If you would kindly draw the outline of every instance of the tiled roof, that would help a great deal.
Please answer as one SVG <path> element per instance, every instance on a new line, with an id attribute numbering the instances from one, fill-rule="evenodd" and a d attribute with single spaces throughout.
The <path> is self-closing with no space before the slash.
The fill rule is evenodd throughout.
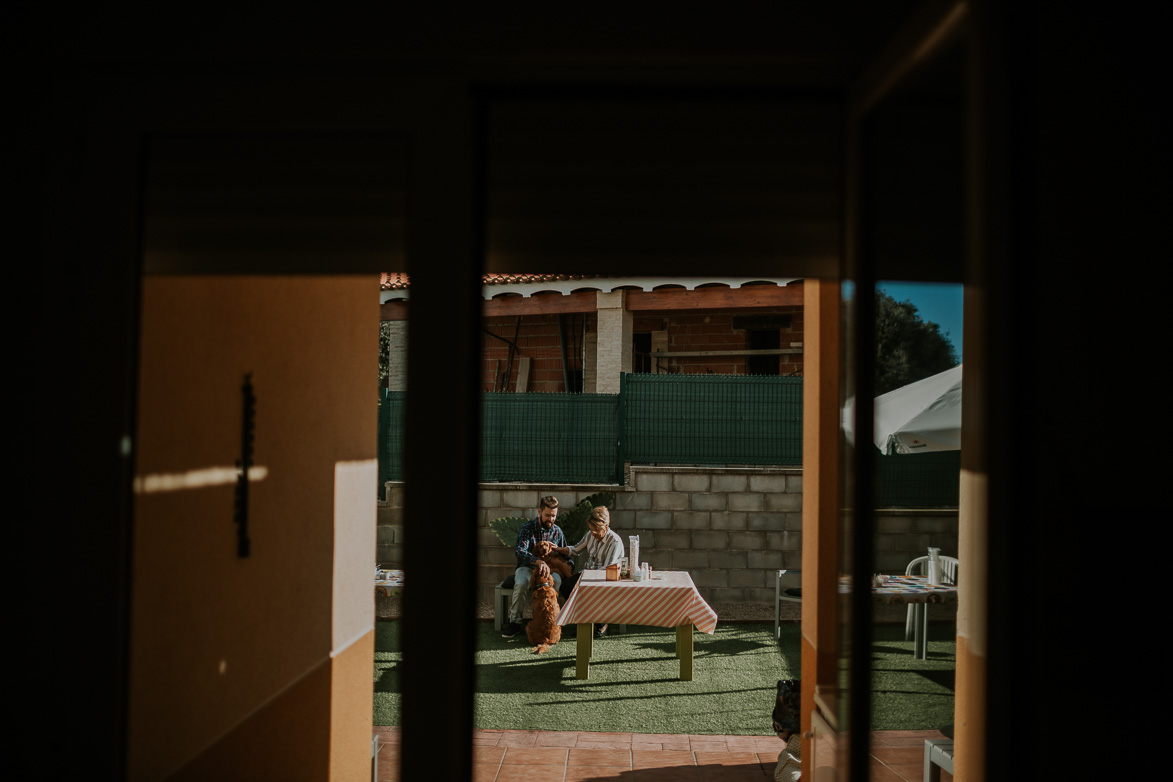
<path id="1" fill-rule="evenodd" d="M 500 274 L 494 273 L 483 275 L 483 285 L 529 284 L 546 282 L 569 281 L 591 279 L 598 275 L 542 274 Z M 394 290 L 407 289 L 409 284 L 407 273 L 396 273 L 382 273 L 380 286 L 381 290 Z"/>
<path id="2" fill-rule="evenodd" d="M 406 289 L 408 286 L 408 275 L 405 273 L 382 273 L 380 281 L 380 290 L 395 290 Z"/>
<path id="3" fill-rule="evenodd" d="M 609 292 L 621 289 L 629 289 L 649 291 L 661 288 L 679 288 L 690 290 L 706 286 L 720 286 L 738 288 L 748 285 L 764 284 L 785 286 L 798 280 L 791 278 L 659 277 L 547 274 L 495 274 L 483 275 L 482 297 L 486 300 L 504 296 L 518 295 L 528 297 L 537 294 L 569 294 L 590 290 Z M 381 277 L 380 303 L 395 301 L 406 301 L 410 296 L 408 275 L 404 273 L 383 273 Z"/>

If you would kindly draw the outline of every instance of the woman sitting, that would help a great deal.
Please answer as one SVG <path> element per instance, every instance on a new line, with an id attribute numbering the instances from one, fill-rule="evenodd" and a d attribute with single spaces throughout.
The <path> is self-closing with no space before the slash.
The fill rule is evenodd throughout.
<path id="1" fill-rule="evenodd" d="M 592 508 L 588 521 L 589 532 L 575 545 L 554 550 L 568 558 L 585 554 L 586 558 L 580 571 L 568 579 L 563 579 L 561 592 L 564 598 L 568 596 L 584 570 L 593 569 L 604 569 L 613 564 L 619 563 L 624 555 L 624 547 L 621 539 L 610 527 L 609 511 L 605 505 Z M 601 638 L 605 636 L 608 626 L 603 625 L 594 631 L 595 638 Z"/>

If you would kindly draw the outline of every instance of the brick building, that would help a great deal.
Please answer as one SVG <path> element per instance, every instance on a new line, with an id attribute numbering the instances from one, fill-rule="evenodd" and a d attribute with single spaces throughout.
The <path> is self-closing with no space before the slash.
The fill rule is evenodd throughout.
<path id="1" fill-rule="evenodd" d="M 731 374 L 802 375 L 803 365 L 802 281 L 793 279 L 608 277 L 584 275 L 536 275 L 490 274 L 485 275 L 481 391 L 511 391 L 615 393 L 622 372 L 693 374 Z M 387 272 L 381 279 L 382 319 L 391 323 L 391 352 L 387 386 L 401 389 L 405 381 L 407 275 Z"/>

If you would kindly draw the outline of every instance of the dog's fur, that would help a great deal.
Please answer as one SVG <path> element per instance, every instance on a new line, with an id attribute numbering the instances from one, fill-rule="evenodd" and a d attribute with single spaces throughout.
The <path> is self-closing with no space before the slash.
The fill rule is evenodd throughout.
<path id="1" fill-rule="evenodd" d="M 530 643 L 534 645 L 532 651 L 538 654 L 546 652 L 550 646 L 559 642 L 561 638 L 561 628 L 556 621 L 559 611 L 558 594 L 553 584 L 553 577 L 547 572 L 543 575 L 539 575 L 543 569 L 539 568 L 533 575 L 532 608 L 533 617 L 526 627 L 527 636 Z"/>
<path id="2" fill-rule="evenodd" d="M 773 728 L 780 739 L 786 741 L 799 730 L 801 709 L 800 704 L 801 685 L 799 679 L 777 680 L 776 699 L 772 715 Z"/>
<path id="3" fill-rule="evenodd" d="M 547 564 L 553 572 L 557 573 L 564 579 L 570 578 L 573 574 L 572 569 L 567 559 L 560 554 L 552 552 L 553 544 L 549 541 L 534 541 L 533 548 L 533 554 Z"/>

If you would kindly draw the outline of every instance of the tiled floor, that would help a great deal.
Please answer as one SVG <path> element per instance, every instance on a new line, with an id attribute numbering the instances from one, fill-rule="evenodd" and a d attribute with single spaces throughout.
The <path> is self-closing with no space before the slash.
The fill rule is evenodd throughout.
<path id="1" fill-rule="evenodd" d="M 622 780 L 626 782 L 653 782 L 683 780 L 694 782 L 770 781 L 783 744 L 777 737 L 558 732 L 519 730 L 476 730 L 474 736 L 474 781 L 479 782 L 511 782 L 515 780 L 562 782 L 584 782 L 588 780 Z M 925 738 L 944 738 L 939 731 L 882 731 L 872 733 L 871 782 L 920 782 L 923 777 L 923 747 Z M 376 727 L 380 742 L 378 774 L 379 782 L 399 782 L 400 733 L 398 728 Z M 942 781 L 951 782 L 951 775 L 942 772 Z"/>

